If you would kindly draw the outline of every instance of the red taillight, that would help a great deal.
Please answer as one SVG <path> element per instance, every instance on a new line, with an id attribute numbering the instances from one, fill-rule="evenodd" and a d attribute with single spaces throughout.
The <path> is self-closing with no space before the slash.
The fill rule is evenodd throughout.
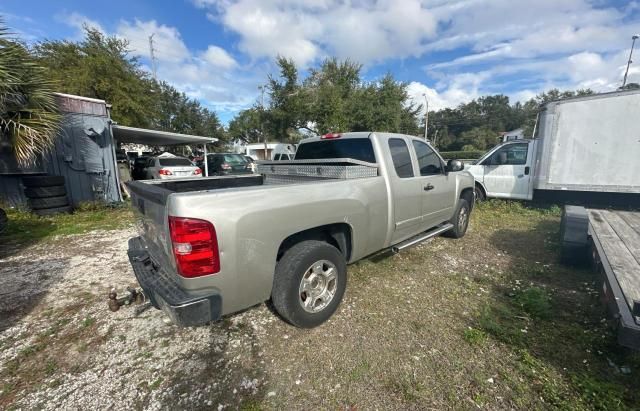
<path id="1" fill-rule="evenodd" d="M 339 133 L 328 133 L 322 136 L 321 135 L 321 139 L 333 139 L 340 138 L 341 136 L 341 134 Z"/>
<path id="2" fill-rule="evenodd" d="M 218 273 L 220 270 L 219 252 L 216 232 L 214 226 L 209 222 L 204 220 L 189 218 L 169 216 L 169 225 L 173 251 L 179 274 L 184 277 L 190 278 L 195 277 Z"/>
<path id="3" fill-rule="evenodd" d="M 193 174 L 196 175 L 200 175 L 202 172 L 200 168 L 198 168 L 194 170 Z"/>
<path id="4" fill-rule="evenodd" d="M 157 172 L 161 175 L 171 175 L 173 174 L 170 170 L 166 169 L 161 169 Z"/>
<path id="5" fill-rule="evenodd" d="M 225 170 L 229 170 L 233 167 L 227 163 L 222 163 L 221 166 L 222 169 Z"/>

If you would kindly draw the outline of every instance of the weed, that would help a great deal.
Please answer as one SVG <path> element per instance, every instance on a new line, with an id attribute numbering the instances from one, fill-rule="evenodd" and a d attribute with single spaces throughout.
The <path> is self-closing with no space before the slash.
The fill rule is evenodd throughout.
<path id="1" fill-rule="evenodd" d="M 156 390 L 160 386 L 163 381 L 163 379 L 164 378 L 160 377 L 159 378 L 152 382 L 149 386 L 150 389 L 152 390 Z"/>
<path id="2" fill-rule="evenodd" d="M 56 371 L 58 367 L 57 363 L 53 360 L 48 360 L 45 366 L 45 374 L 49 376 L 54 374 Z"/>
<path id="3" fill-rule="evenodd" d="M 361 380 L 369 371 L 370 369 L 370 365 L 367 361 L 363 361 L 360 363 L 350 371 L 349 376 L 350 380 L 355 381 Z"/>
<path id="4" fill-rule="evenodd" d="M 531 287 L 517 293 L 516 292 L 515 300 L 518 305 L 528 314 L 535 318 L 543 319 L 547 319 L 551 317 L 552 310 L 551 309 L 551 299 L 546 290 L 538 287 Z"/>
<path id="5" fill-rule="evenodd" d="M 590 408 L 598 410 L 622 410 L 627 408 L 624 404 L 624 389 L 618 384 L 613 383 L 609 381 L 604 381 L 593 376 L 585 374 L 573 375 L 571 380 L 580 393 L 582 399 Z"/>
<path id="6" fill-rule="evenodd" d="M 82 326 L 86 328 L 90 327 L 94 325 L 96 321 L 95 319 L 89 316 L 82 321 Z"/>
<path id="7" fill-rule="evenodd" d="M 473 328 L 469 328 L 464 331 L 463 335 L 465 340 L 470 344 L 478 345 L 482 344 L 486 340 L 487 336 L 483 331 Z"/>

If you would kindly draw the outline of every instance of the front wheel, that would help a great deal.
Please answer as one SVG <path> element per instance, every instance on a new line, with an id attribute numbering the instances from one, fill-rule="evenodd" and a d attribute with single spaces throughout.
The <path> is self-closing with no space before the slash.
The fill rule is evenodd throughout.
<path id="1" fill-rule="evenodd" d="M 468 227 L 471 209 L 469 203 L 464 199 L 460 198 L 458 201 L 458 206 L 454 215 L 450 221 L 451 224 L 453 224 L 453 228 L 449 231 L 444 234 L 445 236 L 458 239 L 463 237 L 466 233 Z"/>
<path id="2" fill-rule="evenodd" d="M 486 200 L 486 196 L 484 191 L 481 187 L 480 185 L 476 184 L 474 189 L 475 201 L 477 202 L 481 202 Z"/>
<path id="3" fill-rule="evenodd" d="M 313 328 L 328 320 L 338 307 L 344 295 L 347 280 L 346 259 L 340 251 L 331 245 L 321 241 L 310 240 L 301 242 L 287 250 L 276 266 L 272 295 L 272 301 L 275 309 L 285 320 L 295 326 L 303 328 Z"/>

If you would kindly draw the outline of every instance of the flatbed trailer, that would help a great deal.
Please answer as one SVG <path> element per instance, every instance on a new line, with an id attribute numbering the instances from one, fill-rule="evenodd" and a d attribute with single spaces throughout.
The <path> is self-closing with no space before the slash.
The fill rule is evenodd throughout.
<path id="1" fill-rule="evenodd" d="M 619 345 L 640 350 L 640 212 L 597 209 L 586 209 L 582 207 L 567 206 L 563 215 L 562 229 L 563 233 L 563 253 L 565 260 L 573 258 L 574 262 L 580 259 L 590 261 L 598 275 L 601 297 L 610 314 L 617 322 L 617 336 Z"/>

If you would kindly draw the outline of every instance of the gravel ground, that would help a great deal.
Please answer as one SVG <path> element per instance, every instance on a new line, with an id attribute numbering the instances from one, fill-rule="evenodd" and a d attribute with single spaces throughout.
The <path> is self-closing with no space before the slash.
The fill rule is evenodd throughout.
<path id="1" fill-rule="evenodd" d="M 524 256 L 517 251 L 525 247 L 527 261 L 535 261 L 536 272 L 557 273 L 556 253 L 549 251 L 549 237 L 557 228 L 557 216 L 540 217 L 534 222 L 497 220 L 482 231 L 473 228 L 462 241 L 440 238 L 399 255 L 379 261 L 369 260 L 350 266 L 348 291 L 338 313 L 322 327 L 311 330 L 297 330 L 278 319 L 264 304 L 205 327 L 184 329 L 172 325 L 160 311 L 124 308 L 114 314 L 106 308 L 108 290 L 136 284 L 126 256 L 127 239 L 135 234 L 132 229 L 105 231 L 56 238 L 17 250 L 0 260 L 0 408 L 25 409 L 275 409 L 507 409 L 548 408 L 548 382 L 579 409 L 585 407 L 570 375 L 592 371 L 592 363 L 606 363 L 591 350 L 591 339 L 576 347 L 576 353 L 558 355 L 540 345 L 536 337 L 538 320 L 521 313 L 514 321 L 526 344 L 511 347 L 502 337 L 478 331 L 479 315 L 507 283 L 519 288 L 523 280 L 510 277 Z M 564 282 L 549 289 L 549 294 L 569 299 L 567 323 L 585 333 L 601 333 L 600 315 L 585 325 L 575 324 L 575 318 L 588 319 L 580 310 L 596 301 L 591 283 Z M 549 329 L 563 331 L 557 324 Z"/>

